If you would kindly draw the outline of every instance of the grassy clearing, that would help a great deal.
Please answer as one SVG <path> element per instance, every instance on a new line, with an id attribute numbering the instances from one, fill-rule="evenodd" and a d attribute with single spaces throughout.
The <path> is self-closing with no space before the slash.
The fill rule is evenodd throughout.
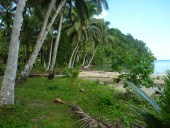
<path id="1" fill-rule="evenodd" d="M 80 128 L 80 124 L 77 117 L 75 117 L 69 106 L 69 104 L 75 104 L 81 107 L 84 111 L 88 113 L 92 116 L 100 119 L 103 121 L 116 123 L 123 128 L 127 127 L 125 128 L 131 127 L 131 123 L 139 124 L 139 117 L 132 112 L 126 102 L 133 102 L 124 95 L 117 91 L 112 87 L 105 85 L 100 85 L 95 82 L 82 80 L 79 78 L 76 90 L 73 94 L 70 81 L 66 78 L 56 78 L 53 80 L 47 80 L 47 78 L 30 78 L 26 83 L 16 86 L 15 93 L 15 102 L 16 100 L 15 106 L 11 106 L 11 110 L 5 111 L 0 111 L 0 128 Z M 61 98 L 61 99 L 67 103 L 67 104 L 57 104 L 53 102 L 57 97 Z M 85 92 L 79 92 L 83 88 Z"/>

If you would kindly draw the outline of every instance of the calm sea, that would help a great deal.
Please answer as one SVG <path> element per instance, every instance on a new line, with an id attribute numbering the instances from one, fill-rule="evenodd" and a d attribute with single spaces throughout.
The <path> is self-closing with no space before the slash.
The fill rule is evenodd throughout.
<path id="1" fill-rule="evenodd" d="M 170 60 L 157 60 L 153 63 L 155 63 L 155 69 L 154 74 L 165 74 L 165 72 L 168 68 L 170 71 Z"/>

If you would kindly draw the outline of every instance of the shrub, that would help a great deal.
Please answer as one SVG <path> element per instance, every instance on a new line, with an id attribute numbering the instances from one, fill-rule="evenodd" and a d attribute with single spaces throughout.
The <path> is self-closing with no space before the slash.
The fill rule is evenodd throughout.
<path id="1" fill-rule="evenodd" d="M 80 72 L 79 68 L 67 68 L 65 71 L 65 72 L 67 76 L 70 80 L 72 84 L 72 90 L 75 91 L 77 79 L 78 79 L 78 76 Z"/>

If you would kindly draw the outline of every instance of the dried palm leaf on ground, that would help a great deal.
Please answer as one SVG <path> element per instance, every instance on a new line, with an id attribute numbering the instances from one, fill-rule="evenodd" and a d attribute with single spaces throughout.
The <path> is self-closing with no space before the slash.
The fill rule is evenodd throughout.
<path id="1" fill-rule="evenodd" d="M 75 114 L 75 115 L 81 119 L 80 121 L 84 122 L 83 123 L 82 128 L 115 128 L 112 126 L 107 124 L 96 118 L 92 117 L 84 112 L 80 107 L 73 105 L 71 107 Z"/>

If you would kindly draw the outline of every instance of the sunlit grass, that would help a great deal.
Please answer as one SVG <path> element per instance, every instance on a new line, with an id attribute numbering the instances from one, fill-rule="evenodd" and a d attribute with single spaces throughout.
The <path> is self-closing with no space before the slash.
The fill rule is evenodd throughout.
<path id="1" fill-rule="evenodd" d="M 0 120 L 0 128 L 60 128 L 79 128 L 80 124 L 76 121 L 80 120 L 74 115 L 69 106 L 71 104 L 75 104 L 81 107 L 84 111 L 88 113 L 92 116 L 100 119 L 107 122 L 114 122 L 116 121 L 121 123 L 122 127 L 130 127 L 130 124 L 136 121 L 131 117 L 135 116 L 131 111 L 127 105 L 127 101 L 123 94 L 122 95 L 113 88 L 109 86 L 105 85 L 100 85 L 94 82 L 86 81 L 79 79 L 76 88 L 75 92 L 72 91 L 71 82 L 66 78 L 56 78 L 53 80 L 47 80 L 47 78 L 30 78 L 26 83 L 22 84 L 16 86 L 15 91 L 15 106 L 11 110 L 5 111 L 1 111 Z M 53 102 L 57 97 L 66 102 L 66 104 L 59 104 Z M 84 92 L 79 91 L 83 88 Z"/>

